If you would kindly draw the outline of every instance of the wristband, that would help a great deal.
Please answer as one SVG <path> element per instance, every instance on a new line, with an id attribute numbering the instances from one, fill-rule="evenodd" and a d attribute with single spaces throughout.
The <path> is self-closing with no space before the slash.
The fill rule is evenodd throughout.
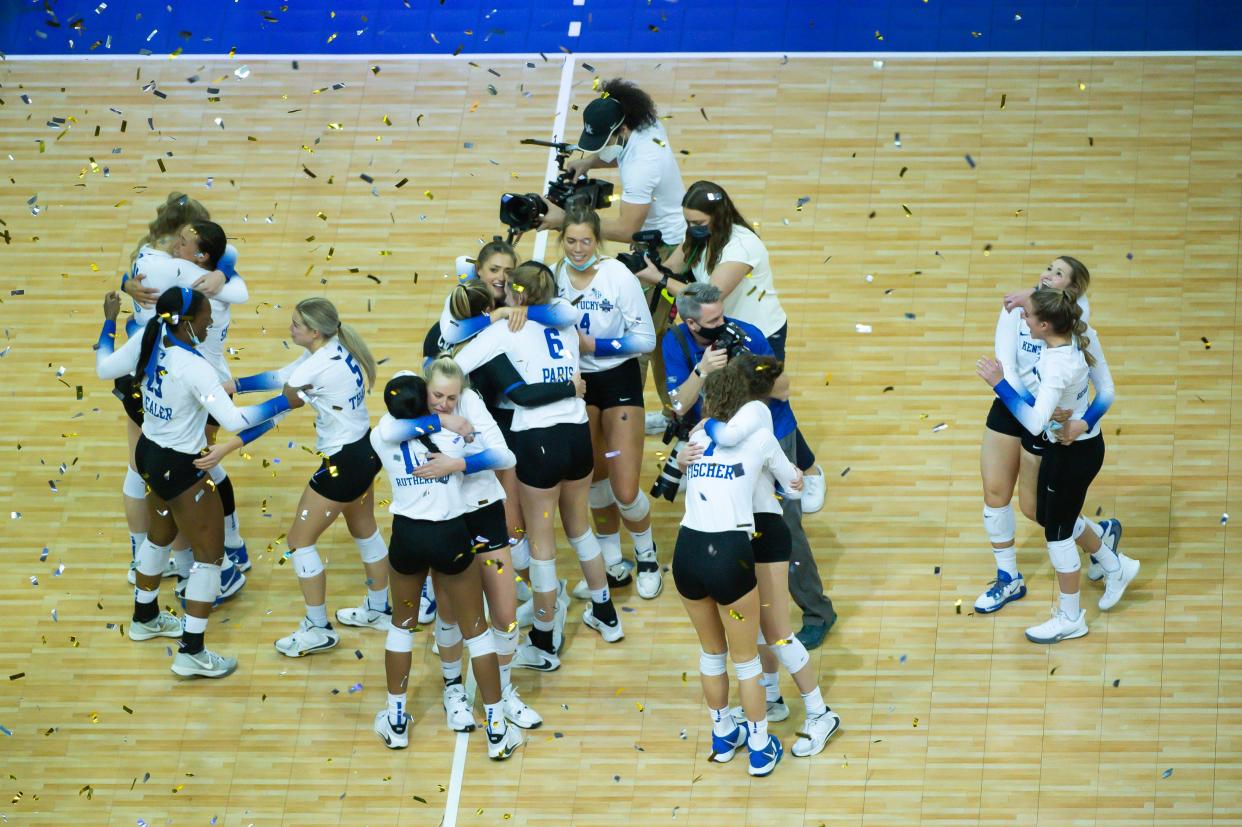
<path id="1" fill-rule="evenodd" d="M 693 370 L 694 375 L 701 378 L 704 376 L 699 366 L 696 365 Z"/>

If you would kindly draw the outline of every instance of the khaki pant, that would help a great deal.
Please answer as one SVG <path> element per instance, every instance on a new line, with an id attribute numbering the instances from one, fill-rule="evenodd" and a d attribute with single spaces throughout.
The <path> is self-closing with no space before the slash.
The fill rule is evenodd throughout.
<path id="1" fill-rule="evenodd" d="M 656 345 L 651 354 L 643 354 L 638 357 L 644 388 L 646 383 L 649 365 L 654 366 L 653 379 L 656 391 L 661 401 L 663 411 L 667 415 L 673 413 L 667 387 L 666 374 L 662 352 L 662 344 L 665 332 L 674 321 L 674 307 L 658 289 L 656 285 L 644 285 L 644 294 L 649 308 L 653 307 L 653 293 L 659 293 L 655 300 L 652 316 L 656 339 Z M 678 245 L 665 244 L 659 250 L 662 261 L 666 260 L 676 249 Z"/>

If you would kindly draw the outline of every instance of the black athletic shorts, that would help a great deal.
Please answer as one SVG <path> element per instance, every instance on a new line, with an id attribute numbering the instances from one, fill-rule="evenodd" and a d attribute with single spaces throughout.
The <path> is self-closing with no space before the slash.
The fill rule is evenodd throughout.
<path id="1" fill-rule="evenodd" d="M 990 430 L 1020 439 L 1024 450 L 1035 455 L 1042 455 L 1049 444 L 1041 435 L 1037 436 L 1030 433 L 1009 410 L 999 398 L 995 398 L 987 416 L 986 427 Z"/>
<path id="2" fill-rule="evenodd" d="M 483 507 L 463 515 L 471 539 L 472 547 L 479 553 L 496 551 L 509 545 L 508 525 L 505 517 L 504 500 L 498 500 Z"/>
<path id="3" fill-rule="evenodd" d="M 516 457 L 516 474 L 521 483 L 535 488 L 549 489 L 564 481 L 573 481 L 591 475 L 593 471 L 593 457 L 589 425 L 585 423 L 575 424 L 562 423 L 552 426 L 512 432 L 513 442 L 511 447 Z"/>
<path id="4" fill-rule="evenodd" d="M 698 600 L 710 597 L 721 605 L 733 604 L 757 586 L 754 568 L 755 559 L 749 535 L 744 531 L 733 531 L 706 533 L 682 526 L 677 536 L 672 565 L 672 573 L 679 594 L 687 599 Z"/>
<path id="5" fill-rule="evenodd" d="M 114 380 L 114 388 L 113 393 L 121 402 L 128 418 L 140 427 L 143 423 L 144 415 L 140 386 L 135 386 L 132 375 L 125 375 Z"/>
<path id="6" fill-rule="evenodd" d="M 197 468 L 192 464 L 199 456 L 180 452 L 160 446 L 142 434 L 137 442 L 134 459 L 136 469 L 156 496 L 166 502 L 171 501 L 192 487 L 208 473 Z"/>
<path id="7" fill-rule="evenodd" d="M 642 372 L 637 358 L 631 358 L 614 367 L 603 371 L 581 374 L 586 386 L 584 400 L 587 405 L 603 410 L 614 407 L 625 406 L 643 407 L 643 393 Z"/>
<path id="8" fill-rule="evenodd" d="M 359 440 L 344 446 L 340 450 L 323 461 L 320 468 L 313 474 L 309 482 L 310 488 L 321 496 L 338 503 L 351 503 L 366 493 L 376 475 L 383 466 L 371 446 L 369 429 Z"/>
<path id="9" fill-rule="evenodd" d="M 755 563 L 785 563 L 790 560 L 792 545 L 791 533 L 782 515 L 772 513 L 754 512 L 755 532 L 751 539 Z"/>
<path id="10" fill-rule="evenodd" d="M 464 519 L 457 517 L 444 521 L 416 520 L 394 514 L 388 560 L 394 571 L 406 575 L 425 573 L 428 569 L 447 575 L 455 575 L 464 572 L 474 560 L 471 541 Z"/>

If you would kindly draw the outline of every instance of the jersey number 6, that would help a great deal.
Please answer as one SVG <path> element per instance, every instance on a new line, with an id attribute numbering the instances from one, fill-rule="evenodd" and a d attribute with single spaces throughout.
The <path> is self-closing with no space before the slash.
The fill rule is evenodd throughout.
<path id="1" fill-rule="evenodd" d="M 552 359 L 559 359 L 563 358 L 562 353 L 564 349 L 564 345 L 559 336 L 557 329 L 548 327 L 544 331 L 545 337 L 550 355 Z"/>

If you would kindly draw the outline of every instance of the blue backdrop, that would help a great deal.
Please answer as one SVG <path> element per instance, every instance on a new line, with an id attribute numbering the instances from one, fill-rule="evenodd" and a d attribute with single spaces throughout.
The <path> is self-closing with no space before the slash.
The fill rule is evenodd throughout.
<path id="1" fill-rule="evenodd" d="M 105 0 L 43 0 L 0 0 L 0 49 L 9 54 L 108 53 L 226 53 L 233 47 L 245 54 L 454 53 L 557 52 L 563 48 L 577 52 L 850 51 L 1031 51 L 1242 50 L 1242 2 L 1231 0 L 827 0 L 816 2 L 781 0 L 584 0 L 580 6 L 569 0 L 357 0 Z M 574 22 L 581 24 L 577 36 L 569 34 Z"/>

